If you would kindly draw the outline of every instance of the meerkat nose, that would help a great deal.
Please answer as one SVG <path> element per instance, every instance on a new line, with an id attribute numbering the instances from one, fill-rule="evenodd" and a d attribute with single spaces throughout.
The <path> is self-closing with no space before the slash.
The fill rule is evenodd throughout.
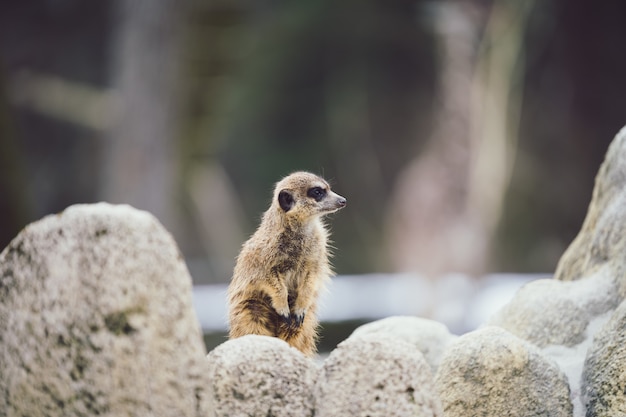
<path id="1" fill-rule="evenodd" d="M 341 207 L 345 207 L 347 203 L 347 201 L 346 199 L 342 197 L 343 198 L 338 199 L 337 204 L 337 205 Z"/>

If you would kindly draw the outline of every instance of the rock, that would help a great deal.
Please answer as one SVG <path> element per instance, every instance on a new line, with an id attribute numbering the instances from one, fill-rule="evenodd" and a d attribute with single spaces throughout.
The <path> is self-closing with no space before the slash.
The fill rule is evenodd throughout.
<path id="1" fill-rule="evenodd" d="M 305 417 L 314 415 L 313 385 L 318 371 L 315 363 L 300 352 L 280 339 L 266 336 L 249 335 L 227 341 L 210 352 L 208 356 L 208 375 L 210 379 L 209 394 L 214 404 L 217 416 L 242 416 Z"/>
<path id="2" fill-rule="evenodd" d="M 0 409 L 7 415 L 36 416 L 135 415 L 182 416 L 206 416 L 210 410 L 203 394 L 207 381 L 203 371 L 205 350 L 197 320 L 192 307 L 191 280 L 174 240 L 152 215 L 127 207 L 102 204 L 78 205 L 27 226 L 0 255 L 0 400 Z"/>
<path id="3" fill-rule="evenodd" d="M 444 349 L 457 337 L 450 333 L 445 325 L 432 320 L 409 316 L 393 316 L 363 325 L 356 329 L 349 338 L 354 338 L 372 334 L 379 335 L 380 338 L 391 339 L 396 338 L 412 344 L 423 354 L 426 361 L 429 365 L 434 375 L 440 362 Z"/>
<path id="4" fill-rule="evenodd" d="M 610 417 L 626 415 L 626 334 L 624 330 L 626 326 L 626 302 L 623 302 L 616 311 L 612 314 L 611 318 L 606 324 L 596 335 L 586 357 L 583 370 L 582 385 L 583 401 L 587 409 L 587 417 Z"/>
<path id="5" fill-rule="evenodd" d="M 530 282 L 520 289 L 511 301 L 493 316 L 487 324 L 498 326 L 525 340 L 529 341 L 542 348 L 551 345 L 575 346 L 585 339 L 587 326 L 594 318 L 615 308 L 621 301 L 614 276 L 608 268 L 601 268 L 593 275 L 581 280 L 567 282 L 551 279 L 543 279 Z"/>
<path id="6" fill-rule="evenodd" d="M 446 417 L 467 416 L 494 416 L 525 417 L 532 416 L 571 417 L 573 410 L 569 397 L 569 389 L 566 377 L 555 364 L 542 356 L 536 348 L 502 329 L 497 327 L 486 327 L 461 336 L 447 349 L 435 378 Z"/>
<path id="7" fill-rule="evenodd" d="M 614 275 L 620 279 L 621 293 L 623 299 L 626 295 L 626 278 L 623 255 L 626 251 L 626 187 L 626 126 L 616 136 L 609 147 L 604 161 L 596 177 L 592 198 L 587 214 L 580 232 L 563 255 L 558 263 L 555 278 L 564 281 L 577 280 L 591 275 L 605 264 L 609 264 L 613 270 Z"/>
<path id="8" fill-rule="evenodd" d="M 315 388 L 316 408 L 316 417 L 351 416 L 388 417 L 399 416 L 443 416 L 441 406 L 434 387 L 434 383 L 430 368 L 420 351 L 407 342 L 395 339 L 388 339 L 384 333 L 352 337 L 339 344 L 324 362 Z"/>

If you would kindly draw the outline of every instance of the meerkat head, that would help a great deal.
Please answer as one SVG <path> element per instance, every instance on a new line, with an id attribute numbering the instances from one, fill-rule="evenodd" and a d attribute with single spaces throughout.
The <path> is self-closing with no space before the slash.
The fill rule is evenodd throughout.
<path id="1" fill-rule="evenodd" d="M 293 217 L 302 220 L 306 220 L 334 212 L 346 206 L 347 203 L 345 198 L 331 191 L 329 184 L 319 176 L 306 172 L 295 172 L 284 178 L 276 184 L 274 195 L 274 204 L 288 217 Z"/>

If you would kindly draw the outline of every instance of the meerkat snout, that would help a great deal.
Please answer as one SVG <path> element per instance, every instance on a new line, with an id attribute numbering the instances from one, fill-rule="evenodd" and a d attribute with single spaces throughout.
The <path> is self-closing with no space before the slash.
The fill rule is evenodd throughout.
<path id="1" fill-rule="evenodd" d="M 228 292 L 229 306 L 230 338 L 250 334 L 258 334 L 279 337 L 309 356 L 314 354 L 318 323 L 316 315 L 318 294 L 332 274 L 327 245 L 328 233 L 321 218 L 346 206 L 347 202 L 345 198 L 331 191 L 329 184 L 319 176 L 306 172 L 296 172 L 284 178 L 276 184 L 271 206 L 264 214 L 258 229 L 244 245 L 238 257 Z"/>

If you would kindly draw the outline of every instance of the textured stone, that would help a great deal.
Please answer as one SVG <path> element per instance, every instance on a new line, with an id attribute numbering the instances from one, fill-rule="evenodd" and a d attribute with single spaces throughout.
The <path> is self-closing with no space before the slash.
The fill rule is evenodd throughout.
<path id="1" fill-rule="evenodd" d="M 204 416 L 210 411 L 202 391 L 207 384 L 203 371 L 205 350 L 191 300 L 191 280 L 174 240 L 152 215 L 126 206 L 100 205 L 78 205 L 27 226 L 0 255 L 0 402 L 0 408 L 6 415 L 25 416 L 145 415 L 172 416 Z"/>
<path id="2" fill-rule="evenodd" d="M 433 373 L 435 373 L 445 349 L 457 336 L 452 335 L 444 324 L 431 320 L 410 316 L 393 316 L 366 324 L 361 326 L 354 331 L 350 337 L 353 338 L 374 334 L 386 339 L 398 339 L 409 343 L 414 346 L 423 354 Z"/>
<path id="3" fill-rule="evenodd" d="M 626 183 L 626 126 L 616 136 L 609 147 L 604 161 L 596 177 L 592 198 L 587 214 L 580 232 L 560 259 L 556 271 L 555 278 L 563 281 L 576 280 L 591 275 L 607 263 L 611 265 L 614 275 L 620 280 L 621 294 L 623 298 L 626 294 L 626 278 L 623 255 L 626 251 Z"/>
<path id="4" fill-rule="evenodd" d="M 371 334 L 348 339 L 340 344 L 324 362 L 316 386 L 316 417 L 353 416 L 385 417 L 402 416 L 442 416 L 441 405 L 437 396 L 431 371 L 421 352 L 409 343 L 395 339 L 388 340 L 385 334 Z"/>
<path id="5" fill-rule="evenodd" d="M 435 378 L 446 417 L 491 416 L 527 417 L 532 416 L 571 417 L 573 410 L 569 397 L 569 389 L 566 377 L 555 364 L 543 357 L 536 348 L 502 329 L 497 327 L 486 327 L 460 337 L 447 349 Z"/>
<path id="6" fill-rule="evenodd" d="M 536 280 L 527 284 L 518 291 L 512 300 L 499 311 L 489 320 L 488 324 L 499 326 L 519 337 L 542 347 L 549 345 L 561 345 L 570 347 L 580 343 L 586 338 L 586 330 L 591 320 L 600 315 L 615 308 L 621 301 L 614 276 L 608 268 L 601 268 L 593 275 L 578 281 L 567 282 L 551 279 Z"/>
<path id="7" fill-rule="evenodd" d="M 208 375 L 210 379 L 209 394 L 213 402 L 216 416 L 244 416 L 305 417 L 314 415 L 313 385 L 317 374 L 317 368 L 314 362 L 280 339 L 266 336 L 249 335 L 227 341 L 210 352 L 208 356 Z"/>
<path id="8" fill-rule="evenodd" d="M 626 331 L 626 302 L 623 302 L 616 311 L 612 314 L 611 318 L 606 324 L 596 335 L 586 357 L 583 370 L 582 385 L 583 401 L 587 409 L 587 417 L 610 417 L 626 415 Z"/>

